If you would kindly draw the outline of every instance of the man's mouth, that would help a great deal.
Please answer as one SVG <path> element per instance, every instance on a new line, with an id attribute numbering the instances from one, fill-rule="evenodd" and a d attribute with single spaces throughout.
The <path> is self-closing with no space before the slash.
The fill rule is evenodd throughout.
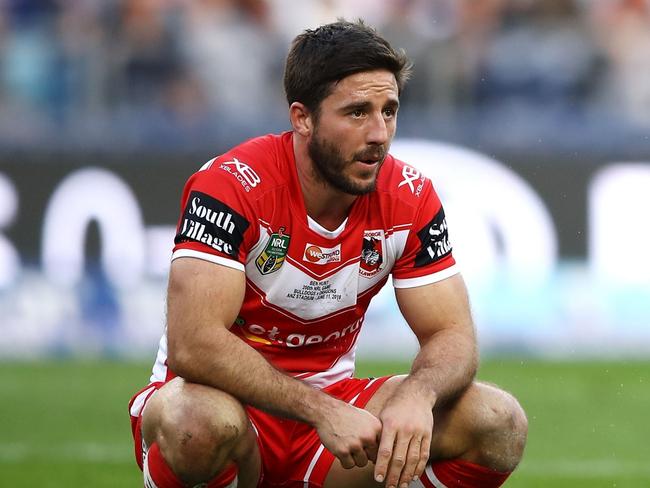
<path id="1" fill-rule="evenodd" d="M 359 159 L 360 162 L 369 165 L 373 165 L 379 162 L 380 160 L 380 158 L 376 158 L 378 159 Z"/>
<path id="2" fill-rule="evenodd" d="M 368 165 L 374 165 L 381 162 L 384 158 L 384 152 L 366 152 L 358 154 L 355 160 Z"/>

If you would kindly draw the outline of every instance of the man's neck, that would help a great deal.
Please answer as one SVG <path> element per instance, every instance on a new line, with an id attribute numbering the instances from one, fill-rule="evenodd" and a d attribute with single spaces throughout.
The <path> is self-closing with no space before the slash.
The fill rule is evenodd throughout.
<path id="1" fill-rule="evenodd" d="M 297 172 L 307 213 L 310 217 L 326 229 L 331 230 L 337 229 L 347 217 L 350 209 L 357 197 L 333 188 L 315 174 L 312 161 L 309 156 L 306 144 L 294 136 L 293 145 Z"/>

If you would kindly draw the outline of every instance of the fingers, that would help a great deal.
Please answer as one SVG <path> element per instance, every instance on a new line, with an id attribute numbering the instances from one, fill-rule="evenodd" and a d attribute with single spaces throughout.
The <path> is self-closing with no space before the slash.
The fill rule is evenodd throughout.
<path id="1" fill-rule="evenodd" d="M 420 461 L 420 450 L 422 439 L 418 437 L 412 438 L 408 447 L 406 462 L 399 478 L 399 486 L 408 486 L 413 479 L 418 465 Z"/>
<path id="2" fill-rule="evenodd" d="M 380 420 L 369 412 L 339 401 L 336 402 L 334 409 L 329 417 L 324 417 L 323 422 L 317 426 L 317 431 L 324 446 L 337 457 L 344 468 L 350 469 L 356 466 L 365 467 L 370 459 L 374 461 L 377 454 L 377 446 L 381 434 L 382 426 Z"/>
<path id="3" fill-rule="evenodd" d="M 377 454 L 374 475 L 377 482 L 383 482 L 386 478 L 388 467 L 392 457 L 395 438 L 395 431 L 385 426 L 383 432 L 382 430 L 381 438 Z"/>
<path id="4" fill-rule="evenodd" d="M 346 469 L 350 469 L 354 467 L 355 467 L 355 461 L 353 457 L 350 453 L 341 453 L 336 456 L 339 460 L 340 461 L 342 466 Z"/>
<path id="5" fill-rule="evenodd" d="M 364 467 L 368 464 L 369 458 L 366 452 L 366 449 L 360 445 L 357 447 L 353 447 L 346 451 L 342 451 L 334 455 L 340 460 L 341 464 L 344 468 L 349 469 L 356 467 Z"/>
<path id="6" fill-rule="evenodd" d="M 364 449 L 359 449 L 352 452 L 352 456 L 354 460 L 356 466 L 361 467 L 365 467 L 368 463 L 368 458 Z"/>
<path id="7" fill-rule="evenodd" d="M 421 477 L 426 467 L 427 462 L 430 454 L 431 440 L 431 436 L 425 436 L 422 440 L 420 447 L 419 461 L 414 472 L 414 476 Z"/>
<path id="8" fill-rule="evenodd" d="M 377 462 L 378 448 L 379 440 L 378 438 L 377 442 L 369 446 L 365 446 L 364 450 L 369 461 L 375 463 Z"/>
<path id="9" fill-rule="evenodd" d="M 397 435 L 393 432 L 385 431 L 380 443 L 375 469 L 375 480 L 379 482 L 385 481 L 386 488 L 406 487 L 415 479 L 419 478 L 424 471 L 428 460 L 431 440 L 431 436 L 415 437 L 408 435 Z"/>
<path id="10" fill-rule="evenodd" d="M 386 488 L 394 488 L 402 485 L 398 484 L 401 478 L 401 475 L 406 465 L 409 446 L 410 436 L 398 435 L 394 447 L 392 456 L 386 477 Z M 408 487 L 410 480 L 406 483 Z M 419 448 L 418 450 L 418 458 L 419 456 Z"/>

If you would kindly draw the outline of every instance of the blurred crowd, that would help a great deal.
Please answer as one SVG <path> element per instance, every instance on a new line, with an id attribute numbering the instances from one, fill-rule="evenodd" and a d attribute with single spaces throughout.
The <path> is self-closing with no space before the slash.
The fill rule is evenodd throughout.
<path id="1" fill-rule="evenodd" d="M 645 134 L 650 127 L 650 0 L 115 0 L 0 0 L 0 147 L 37 145 L 130 147 L 141 146 L 165 149 L 197 145 L 224 145 L 259 132 L 286 128 L 286 108 L 282 88 L 283 63 L 290 41 L 299 31 L 343 17 L 349 20 L 363 18 L 415 61 L 415 73 L 403 96 L 404 134 L 470 141 L 479 136 L 506 143 L 535 138 L 571 137 L 586 144 L 600 134 Z"/>

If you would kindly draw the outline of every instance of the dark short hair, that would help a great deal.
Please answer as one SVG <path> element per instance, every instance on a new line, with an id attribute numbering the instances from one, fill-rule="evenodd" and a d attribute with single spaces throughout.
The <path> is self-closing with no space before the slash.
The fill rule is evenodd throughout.
<path id="1" fill-rule="evenodd" d="M 394 74 L 400 92 L 410 75 L 411 63 L 403 50 L 396 50 L 372 28 L 360 20 L 355 23 L 339 20 L 339 21 L 321 26 L 313 30 L 306 30 L 293 40 L 286 62 L 284 76 L 284 86 L 287 100 L 290 106 L 294 102 L 301 102 L 311 111 L 318 113 L 321 101 L 329 95 L 336 83 L 346 77 L 360 72 L 381 69 L 388 70 Z"/>

